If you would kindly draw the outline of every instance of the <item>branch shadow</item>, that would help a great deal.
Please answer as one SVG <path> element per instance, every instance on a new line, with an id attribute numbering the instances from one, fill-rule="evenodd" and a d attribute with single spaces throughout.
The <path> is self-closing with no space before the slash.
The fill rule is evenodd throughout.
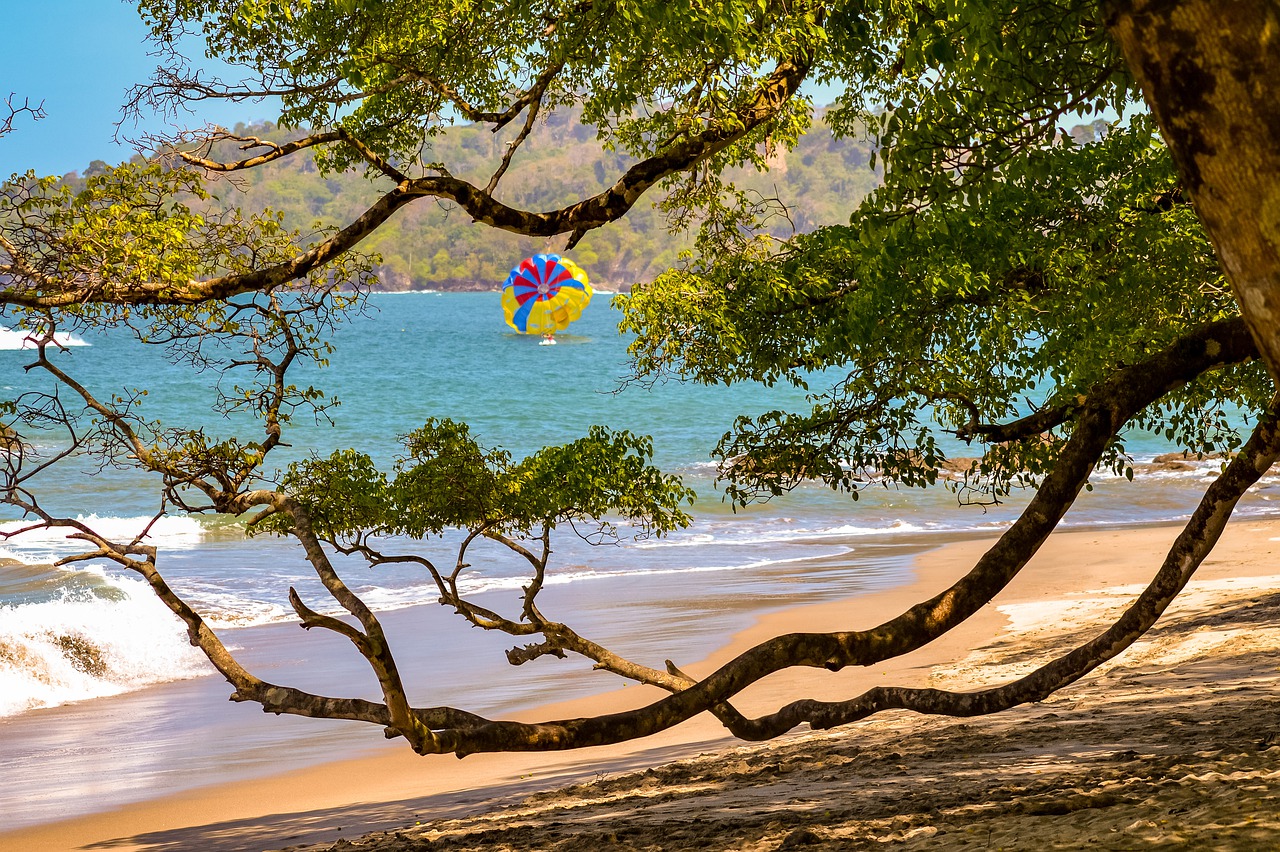
<path id="1" fill-rule="evenodd" d="M 417 824 L 468 817 L 522 801 L 533 794 L 620 773 L 630 773 L 684 758 L 713 746 L 706 741 L 649 749 L 621 758 L 586 760 L 564 771 L 467 790 L 453 791 L 388 802 L 369 802 L 337 807 L 215 822 L 182 828 L 142 833 L 95 842 L 79 848 L 88 850 L 141 849 L 150 852 L 250 852 L 350 840 L 372 832 L 391 832 Z"/>

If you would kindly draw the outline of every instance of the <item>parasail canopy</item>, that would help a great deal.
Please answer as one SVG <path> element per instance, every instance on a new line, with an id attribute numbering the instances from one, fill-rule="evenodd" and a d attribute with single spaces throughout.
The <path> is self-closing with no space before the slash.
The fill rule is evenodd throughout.
<path id="1" fill-rule="evenodd" d="M 502 300 L 507 323 L 518 332 L 529 334 L 547 334 L 562 330 L 579 317 L 593 294 L 586 272 L 569 259 L 553 254 L 538 254 L 524 260 L 511 271 L 505 283 Z"/>

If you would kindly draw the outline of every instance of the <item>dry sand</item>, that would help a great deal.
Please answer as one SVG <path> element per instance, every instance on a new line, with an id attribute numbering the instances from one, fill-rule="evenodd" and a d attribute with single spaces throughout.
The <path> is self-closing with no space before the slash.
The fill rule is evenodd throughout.
<path id="1" fill-rule="evenodd" d="M 0 849 L 247 850 L 290 848 L 389 850 L 429 849 L 550 850 L 958 848 L 1027 849 L 1280 849 L 1280 619 L 1280 521 L 1235 523 L 1181 598 L 1147 637 L 1109 665 L 1044 702 L 982 719 L 946 720 L 895 712 L 833 732 L 800 731 L 773 743 L 745 746 L 727 739 L 711 720 L 700 718 L 644 742 L 561 754 L 415 758 L 407 750 L 174 797 L 0 837 Z M 807 670 L 776 675 L 750 689 L 738 702 L 747 713 L 763 712 L 794 696 L 848 697 L 876 683 L 972 688 L 1013 677 L 1099 629 L 1153 574 L 1175 528 L 1058 533 L 998 601 L 940 641 L 890 664 L 834 674 Z M 985 543 L 966 541 L 922 556 L 914 584 L 868 597 L 768 615 L 710 659 L 684 668 L 704 673 L 747 645 L 779 632 L 867 627 L 944 587 L 966 571 Z M 638 705 L 654 693 L 634 687 L 532 713 L 528 718 L 554 718 Z"/>

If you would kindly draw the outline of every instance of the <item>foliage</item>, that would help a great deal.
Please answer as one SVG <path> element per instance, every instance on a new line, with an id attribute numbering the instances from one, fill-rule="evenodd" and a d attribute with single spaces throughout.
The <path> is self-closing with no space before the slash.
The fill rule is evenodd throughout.
<path id="1" fill-rule="evenodd" d="M 376 289 L 498 289 L 516 260 L 545 249 L 547 241 L 476 226 L 451 203 L 414 205 L 364 241 L 365 252 L 378 256 Z M 872 153 L 864 141 L 835 137 L 823 123 L 802 134 L 793 150 L 776 149 L 767 171 L 731 168 L 725 176 L 756 205 L 771 204 L 774 215 L 765 222 L 766 232 L 781 238 L 845 220 L 849 204 L 866 196 L 880 179 L 868 165 Z M 377 196 L 378 188 L 357 171 L 321 175 L 310 156 L 271 162 L 233 179 L 206 181 L 204 211 L 223 215 L 238 210 L 275 212 L 284 228 L 309 235 L 318 222 L 340 222 L 354 217 Z M 545 115 L 526 140 L 523 157 L 530 167 L 510 174 L 505 181 L 505 197 L 526 207 L 552 209 L 606 189 L 608 176 L 634 163 L 633 159 L 602 148 L 592 127 L 581 122 L 580 111 Z M 638 206 L 624 219 L 588 233 L 573 250 L 595 282 L 607 289 L 628 289 L 633 282 L 651 279 L 677 262 L 681 252 L 693 248 L 694 241 L 686 231 L 669 232 L 679 223 L 664 216 L 659 204 Z M 501 147 L 500 140 L 479 124 L 446 127 L 433 139 L 433 151 L 461 177 L 477 182 Z M 307 135 L 268 124 L 236 125 L 234 135 L 255 137 L 282 144 Z M 214 147 L 220 160 L 236 157 L 236 145 L 225 141 Z M 85 185 L 84 179 L 72 173 L 63 179 L 75 194 Z M 84 174 L 103 174 L 107 164 L 97 161 Z"/>
<path id="2" fill-rule="evenodd" d="M 143 576 L 243 699 L 276 713 L 365 720 L 423 753 L 584 747 L 644 736 L 708 711 L 739 738 L 771 738 L 801 723 L 830 728 L 892 707 L 971 716 L 1042 698 L 1123 650 L 1152 625 L 1212 549 L 1237 501 L 1280 456 L 1280 403 L 1220 268 L 1178 173 L 1147 118 L 1130 117 L 1077 144 L 1062 125 L 1138 106 L 1139 90 L 1111 31 L 1124 3 L 1036 2 L 701 3 L 646 0 L 485 4 L 454 0 L 140 0 L 165 62 L 152 84 L 133 91 L 132 108 L 280 95 L 283 127 L 309 130 L 279 140 L 212 129 L 163 141 L 167 158 L 215 174 L 264 174 L 283 206 L 320 205 L 338 223 L 308 235 L 294 219 L 217 207 L 185 168 L 137 165 L 90 176 L 82 192 L 27 176 L 5 185 L 0 300 L 40 336 L 36 364 L 90 414 L 91 435 L 57 393 L 6 403 L 6 443 L 23 447 L 21 429 L 52 424 L 65 430 L 68 453 L 139 467 L 161 477 L 167 507 L 253 516 L 257 528 L 296 537 L 321 583 L 351 618 L 326 616 L 289 594 L 300 622 L 350 639 L 377 675 L 383 701 L 327 697 L 265 682 L 248 672 L 159 574 L 154 546 L 109 540 L 82 520 L 52 517 L 38 502 L 39 466 L 9 454 L 2 494 L 38 526 L 68 528 L 91 549 L 67 561 L 105 557 Z M 719 445 L 731 497 L 742 503 L 816 477 L 854 494 L 869 481 L 910 487 L 936 482 L 945 464 L 939 431 L 983 446 L 961 486 L 991 500 L 1020 485 L 1036 486 L 1024 512 L 953 586 L 868 630 L 775 636 L 700 679 L 626 660 L 547 617 L 538 606 L 557 526 L 588 524 L 587 536 L 615 536 L 624 523 L 658 535 L 684 525 L 689 491 L 651 466 L 648 439 L 601 429 L 518 462 L 473 440 L 464 424 L 434 419 L 404 439 L 405 455 L 389 473 L 357 449 L 297 464 L 277 483 L 264 470 L 296 407 L 323 408 L 323 396 L 287 380 L 296 359 L 326 360 L 326 328 L 349 307 L 340 287 L 369 267 L 353 248 L 397 235 L 398 213 L 431 198 L 497 230 L 573 244 L 628 213 L 654 187 L 670 191 L 662 207 L 678 229 L 699 227 L 695 254 L 624 301 L 640 377 L 813 386 L 812 411 L 742 418 Z M 866 666 L 920 647 L 989 605 L 1051 534 L 1100 463 L 1128 472 L 1122 432 L 1136 423 L 1197 450 L 1240 448 L 1203 496 L 1149 586 L 1108 630 L 1014 682 L 971 693 L 880 687 L 841 701 L 798 700 L 754 720 L 730 702 L 750 684 L 784 668 Z M 602 669 L 670 692 L 661 702 L 608 716 L 533 724 L 488 720 L 453 707 L 412 708 L 376 614 L 346 586 L 330 561 L 332 551 L 422 565 L 447 604 L 474 625 L 536 640 L 507 652 L 512 664 L 574 652 Z M 118 323 L 227 379 L 214 388 L 219 407 L 255 416 L 261 434 L 222 438 L 140 422 L 132 395 L 100 399 L 46 357 L 65 322 Z M 811 115 L 798 87 L 808 75 L 847 86 L 827 123 L 840 135 L 870 127 L 885 182 L 842 223 L 768 234 L 761 226 L 777 208 L 723 175 L 731 166 L 760 166 L 795 146 Z M 538 120 L 558 111 L 625 156 L 551 211 L 506 194 L 556 177 L 534 151 Z M 470 544 L 481 537 L 500 543 L 530 568 L 515 618 L 470 601 L 459 586 Z M 212 81 L 191 70 L 176 49 L 189 31 L 246 73 L 246 82 Z M 452 573 L 420 554 L 381 551 L 461 528 Z M 272 165 L 302 153 L 326 186 L 275 180 Z M 1258 419 L 1246 443 L 1226 425 L 1221 411 L 1236 404 Z M 370 194 L 346 199 L 339 175 L 363 168 Z M 518 156 L 544 175 L 523 186 L 507 177 Z M 472 150 L 486 162 L 459 178 Z"/>
<path id="3" fill-rule="evenodd" d="M 210 476 L 229 492 L 262 479 L 262 461 L 300 410 L 320 417 L 334 402 L 313 386 L 298 387 L 285 377 L 300 358 L 323 366 L 332 350 L 327 339 L 336 321 L 360 307 L 372 261 L 360 252 L 349 253 L 326 268 L 275 290 L 241 295 L 231 299 L 185 301 L 190 283 L 295 257 L 306 237 L 284 226 L 276 213 L 209 210 L 210 195 L 200 174 L 169 164 L 126 163 L 75 182 L 17 175 L 0 189 L 0 280 L 5 285 L 0 317 L 45 346 L 53 345 L 56 332 L 113 329 L 164 349 L 171 360 L 188 364 L 194 372 L 212 372 L 211 409 L 264 429 L 262 435 L 214 437 L 180 424 L 159 424 L 141 416 L 145 387 L 118 391 L 77 411 L 45 392 L 22 393 L 18 410 L 27 431 L 65 431 L 75 455 L 87 456 L 91 465 L 130 467 L 141 463 L 167 478 L 166 498 L 183 508 L 192 497 L 186 484 Z M 50 286 L 77 294 L 75 305 L 50 310 L 42 301 Z M 59 385 L 75 381 L 42 358 Z M 118 293 L 145 293 L 119 302 Z"/>
<path id="4" fill-rule="evenodd" d="M 432 136 L 459 114 L 500 114 L 509 107 L 512 93 L 526 90 L 544 69 L 564 69 L 547 82 L 541 103 L 548 109 L 581 102 L 585 121 L 601 128 L 602 136 L 636 156 L 654 151 L 656 140 L 692 133 L 756 84 L 754 69 L 824 38 L 811 13 L 779 14 L 759 3 L 638 2 L 481 4 L 456 0 L 395 0 L 391 2 L 309 2 L 239 4 L 208 0 L 140 0 L 139 8 L 162 46 L 174 46 L 183 32 L 198 30 L 224 61 L 251 69 L 255 77 L 284 90 L 281 123 L 290 127 L 326 127 L 337 121 L 384 157 L 407 163 L 423 155 L 422 118 L 439 115 L 444 120 L 427 124 Z M 360 162 L 338 147 L 323 162 L 337 170 Z M 661 101 L 672 106 L 635 116 L 635 105 Z M 750 147 L 726 154 L 727 161 L 747 161 L 752 155 Z M 779 124 L 780 132 L 792 133 L 796 125 Z"/>
<path id="5" fill-rule="evenodd" d="M 635 203 L 625 183 L 667 183 L 673 205 L 729 166 L 764 163 L 761 145 L 790 147 L 809 124 L 809 104 L 791 96 L 825 37 L 821 4 L 778 5 L 739 0 L 708 6 L 699 2 L 659 3 L 648 0 L 497 5 L 423 0 L 227 4 L 216 0 L 141 0 L 138 6 L 166 60 L 152 85 L 134 89 L 130 107 L 173 110 L 188 99 L 281 97 L 281 126 L 322 130 L 312 142 L 321 174 L 327 177 L 358 165 L 374 177 L 438 176 L 444 180 L 427 181 L 432 193 L 462 199 L 450 183 L 459 172 L 434 144 L 448 126 L 467 121 L 489 124 L 502 161 L 487 183 L 477 181 L 472 188 L 490 196 L 542 113 L 575 108 L 605 146 L 653 165 L 620 181 L 608 180 L 610 208 Z M 246 70 L 246 81 L 233 83 L 202 78 L 178 51 L 185 37 L 198 32 L 221 59 Z M 573 243 L 588 231 L 618 217 L 611 209 L 604 219 L 573 228 Z M 695 178 L 678 174 L 697 161 L 705 166 Z M 543 227 L 527 220 L 514 230 Z"/>
<path id="6" fill-rule="evenodd" d="M 616 534 L 609 517 L 627 520 L 639 535 L 663 534 L 688 525 L 690 519 L 679 506 L 692 503 L 693 492 L 649 464 L 653 446 L 648 439 L 595 426 L 582 438 L 565 445 L 545 448 L 516 464 L 505 451 L 480 447 L 464 423 L 432 419 L 403 439 L 407 453 L 390 478 L 376 468 L 368 455 L 349 450 L 291 465 L 282 485 L 306 508 L 318 533 L 327 539 L 357 541 L 367 536 L 402 535 L 420 539 L 454 528 L 525 536 L 566 523 L 597 524 L 598 533 Z M 290 529 L 289 518 L 270 514 L 257 525 L 260 530 L 284 533 Z"/>
<path id="7" fill-rule="evenodd" d="M 125 317 L 131 312 L 102 306 L 129 294 L 145 292 L 144 298 L 127 297 L 145 306 L 181 300 L 192 281 L 247 272 L 262 264 L 282 263 L 296 256 L 306 242 L 317 235 L 285 227 L 281 216 L 269 209 L 245 214 L 239 209 L 215 210 L 201 173 L 166 163 L 134 163 L 106 168 L 85 179 L 65 182 L 53 177 L 15 175 L 0 187 L 0 275 L 4 276 L 4 303 L 43 310 L 42 290 L 65 287 L 76 294 L 80 302 L 63 315 L 73 318 L 87 313 Z M 358 290 L 367 284 L 370 257 L 354 251 L 292 289 L 320 290 L 337 280 Z M 229 309 L 214 305 L 201 320 L 210 331 L 221 328 L 216 316 Z M 175 317 L 182 312 L 161 311 Z"/>
<path id="8" fill-rule="evenodd" d="M 822 385 L 808 414 L 776 412 L 738 422 L 719 447 L 732 497 L 741 502 L 777 494 L 810 477 L 855 494 L 869 482 L 921 485 L 936 482 L 947 459 L 937 444 L 937 429 L 986 446 L 964 487 L 996 499 L 1014 485 L 1030 485 L 1051 468 L 1073 420 L 1068 414 L 1011 441 L 992 427 L 1037 412 L 1068 412 L 1090 387 L 1124 365 L 1140 363 L 1194 328 L 1239 313 L 1205 234 L 1150 120 L 1141 114 L 1080 145 L 1057 122 L 1070 109 L 1124 107 L 1134 91 L 1110 41 L 1084 9 L 1054 5 L 957 10 L 924 3 L 841 34 L 868 49 L 841 42 L 843 57 L 861 62 L 840 108 L 829 117 L 836 127 L 866 114 L 856 106 L 871 97 L 889 102 L 879 126 L 886 182 L 855 211 L 850 221 L 778 243 L 765 239 L 716 246 L 702 260 L 665 273 L 624 300 L 627 327 L 638 335 L 632 350 L 640 376 L 675 374 L 703 382 L 774 381 Z M 1263 369 L 1256 365 L 1205 375 L 1139 415 L 1134 425 L 1159 432 L 1193 452 L 1229 451 L 1242 440 L 1222 419 L 1224 407 L 1260 413 L 1273 392 Z M 1117 471 L 1128 467 L 1119 438 L 1108 455 Z M 1032 46 L 1043 41 L 1059 54 L 1049 66 Z M 1080 33 L 1064 41 L 1052 34 Z"/>

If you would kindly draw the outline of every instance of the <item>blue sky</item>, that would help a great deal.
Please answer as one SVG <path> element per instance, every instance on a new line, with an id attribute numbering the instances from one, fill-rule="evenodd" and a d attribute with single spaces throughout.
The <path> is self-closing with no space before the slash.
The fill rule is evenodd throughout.
<path id="1" fill-rule="evenodd" d="M 34 123 L 25 115 L 16 120 L 14 132 L 0 139 L 0 178 L 32 168 L 39 174 L 61 174 L 86 167 L 94 158 L 116 163 L 130 156 L 133 148 L 112 141 L 128 87 L 147 79 L 157 63 L 148 53 L 146 31 L 132 3 L 115 0 L 0 0 L 0 17 L 4 31 L 4 43 L 0 53 L 0 98 L 16 93 L 15 102 L 43 100 L 47 118 Z M 183 119 L 185 125 L 201 124 L 210 119 L 227 125 L 271 116 L 268 106 L 251 104 L 221 104 Z M 141 129 L 131 123 L 121 126 L 122 137 L 138 136 Z"/>

